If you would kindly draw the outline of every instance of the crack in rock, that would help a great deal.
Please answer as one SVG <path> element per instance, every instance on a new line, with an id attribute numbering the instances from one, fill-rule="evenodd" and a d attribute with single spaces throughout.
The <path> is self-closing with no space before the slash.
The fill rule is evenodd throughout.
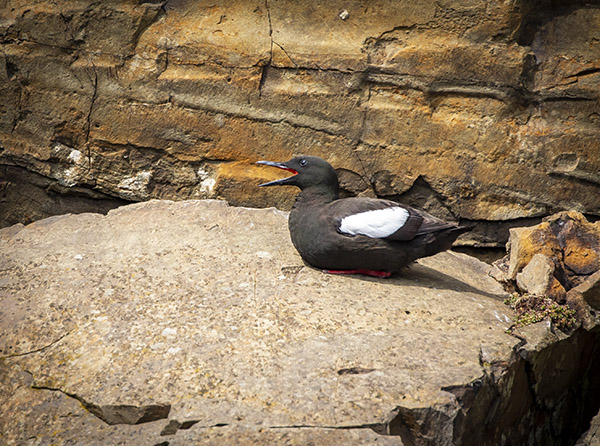
<path id="1" fill-rule="evenodd" d="M 178 430 L 188 430 L 193 426 L 200 422 L 200 420 L 189 420 L 181 422 L 177 420 L 173 419 L 160 431 L 160 436 L 167 436 L 176 434 Z M 230 425 L 227 423 L 218 423 L 213 425 L 207 426 L 202 426 L 205 428 L 224 427 Z"/>
<path id="2" fill-rule="evenodd" d="M 351 368 L 346 368 L 338 370 L 338 375 L 348 375 L 367 374 L 376 371 L 376 369 L 363 368 L 359 367 L 349 367 Z"/>
<path id="3" fill-rule="evenodd" d="M 109 425 L 125 424 L 130 425 L 136 425 L 167 418 L 170 412 L 171 404 L 153 404 L 140 406 L 130 405 L 98 405 L 87 401 L 79 395 L 70 393 L 58 388 L 33 385 L 32 388 L 38 390 L 47 390 L 60 392 L 69 397 L 79 401 L 86 410 Z"/>
<path id="4" fill-rule="evenodd" d="M 384 435 L 390 435 L 387 423 L 365 423 L 367 424 L 355 425 L 336 426 L 330 425 L 310 425 L 306 424 L 296 425 L 282 425 L 270 426 L 269 429 L 323 429 L 342 430 L 365 429 L 370 429 L 379 434 Z"/>
<path id="5" fill-rule="evenodd" d="M 265 0 L 265 6 L 267 13 L 269 28 L 270 49 L 268 58 L 267 63 L 263 65 L 258 87 L 258 94 L 259 98 L 261 97 L 264 84 L 266 80 L 268 70 L 271 66 L 273 55 L 273 43 L 274 45 L 273 36 L 273 31 L 271 17 L 268 0 Z"/>
<path id="6" fill-rule="evenodd" d="M 71 334 L 71 330 L 53 341 L 43 346 L 33 350 L 20 353 L 14 353 L 3 356 L 0 356 L 0 360 L 8 359 L 10 358 L 26 356 L 44 351 L 50 348 L 59 342 L 70 334 Z"/>

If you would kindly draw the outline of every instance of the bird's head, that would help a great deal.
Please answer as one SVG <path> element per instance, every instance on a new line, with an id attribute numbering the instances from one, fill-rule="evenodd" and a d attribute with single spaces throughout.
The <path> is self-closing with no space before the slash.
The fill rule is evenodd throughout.
<path id="1" fill-rule="evenodd" d="M 261 187 L 270 186 L 288 185 L 295 186 L 303 190 L 313 188 L 328 189 L 337 194 L 339 188 L 337 174 L 331 165 L 321 158 L 313 156 L 297 156 L 286 162 L 258 161 L 257 164 L 267 165 L 292 172 L 292 176 L 262 184 Z"/>

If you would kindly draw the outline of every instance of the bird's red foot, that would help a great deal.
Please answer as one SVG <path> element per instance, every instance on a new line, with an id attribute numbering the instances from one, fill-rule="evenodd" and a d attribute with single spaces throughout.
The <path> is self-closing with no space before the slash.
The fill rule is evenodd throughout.
<path id="1" fill-rule="evenodd" d="M 377 277 L 380 278 L 388 278 L 391 276 L 391 272 L 382 271 L 378 271 L 362 269 L 353 269 L 351 270 L 323 270 L 324 272 L 332 274 L 359 274 Z"/>

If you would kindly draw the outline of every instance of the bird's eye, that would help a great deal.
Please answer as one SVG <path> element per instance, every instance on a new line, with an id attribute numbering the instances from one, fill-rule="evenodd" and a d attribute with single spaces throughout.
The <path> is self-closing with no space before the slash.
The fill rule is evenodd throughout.
<path id="1" fill-rule="evenodd" d="M 305 159 L 301 159 L 299 162 L 300 166 L 304 167 L 305 166 L 307 165 L 307 161 Z"/>

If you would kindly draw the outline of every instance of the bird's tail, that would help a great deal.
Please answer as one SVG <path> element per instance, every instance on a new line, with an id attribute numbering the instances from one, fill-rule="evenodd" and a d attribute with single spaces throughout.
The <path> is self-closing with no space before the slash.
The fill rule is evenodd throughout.
<path id="1" fill-rule="evenodd" d="M 457 226 L 428 235 L 430 239 L 426 245 L 425 254 L 424 256 L 430 256 L 443 251 L 450 249 L 457 238 L 462 234 L 472 230 L 474 226 Z"/>

